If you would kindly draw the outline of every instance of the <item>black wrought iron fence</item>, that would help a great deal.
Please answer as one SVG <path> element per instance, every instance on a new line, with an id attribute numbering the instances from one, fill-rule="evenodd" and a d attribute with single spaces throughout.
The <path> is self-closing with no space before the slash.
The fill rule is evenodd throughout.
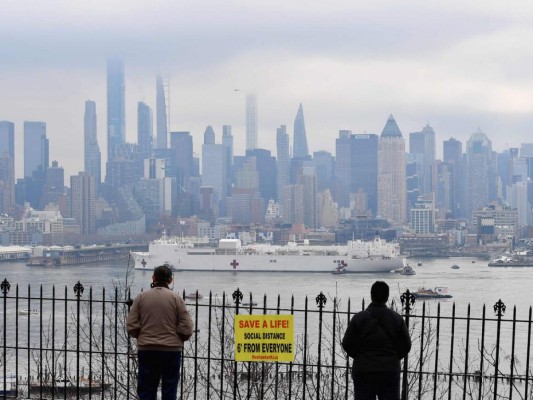
<path id="1" fill-rule="evenodd" d="M 354 313 L 364 308 L 364 300 L 355 307 L 351 301 L 325 297 L 321 292 L 314 298 L 296 299 L 292 296 L 271 298 L 246 298 L 238 289 L 230 294 L 202 296 L 198 293 L 185 295 L 196 326 L 195 334 L 184 350 L 180 394 L 183 399 L 353 399 L 353 387 L 350 374 L 351 363 L 339 344 L 348 322 Z M 115 287 L 112 291 L 85 289 L 79 281 L 73 288 L 38 288 L 13 286 L 5 279 L 1 284 L 1 324 L 0 397 L 126 399 L 135 398 L 136 372 L 135 342 L 126 335 L 125 320 L 132 298 L 127 288 Z M 527 399 L 532 397 L 531 345 L 532 311 L 513 308 L 509 313 L 501 299 L 488 311 L 484 306 L 474 315 L 470 305 L 457 305 L 452 302 L 415 302 L 412 293 L 406 292 L 390 304 L 404 314 L 413 340 L 413 349 L 403 363 L 402 380 L 402 398 L 407 399 Z M 295 320 L 294 362 L 235 362 L 234 335 L 234 317 L 239 314 L 266 315 L 291 314 Z"/>

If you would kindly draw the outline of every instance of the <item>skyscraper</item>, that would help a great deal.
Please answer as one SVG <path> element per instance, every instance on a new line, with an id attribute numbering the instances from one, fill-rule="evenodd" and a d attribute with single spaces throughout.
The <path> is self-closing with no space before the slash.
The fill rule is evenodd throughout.
<path id="1" fill-rule="evenodd" d="M 296 116 L 294 123 L 294 128 L 293 151 L 293 157 L 304 157 L 309 155 L 306 134 L 305 124 L 303 111 L 302 104 L 300 103 Z"/>
<path id="2" fill-rule="evenodd" d="M 188 181 L 189 177 L 193 176 L 193 171 L 194 167 L 193 162 L 193 139 L 189 132 L 185 131 L 180 132 L 171 132 L 170 137 L 170 146 L 175 155 L 176 165 L 176 180 L 178 187 L 178 193 L 187 192 L 188 190 Z"/>
<path id="3" fill-rule="evenodd" d="M 373 213 L 377 213 L 377 182 L 378 160 L 378 147 L 379 139 L 377 135 L 373 134 L 356 134 L 352 136 L 351 147 L 351 153 L 352 161 L 351 174 L 352 180 L 351 193 L 357 193 L 362 190 L 366 195 L 367 202 L 367 206 Z"/>
<path id="4" fill-rule="evenodd" d="M 258 147 L 258 133 L 257 110 L 257 100 L 255 94 L 247 94 L 246 99 L 246 150 L 250 150 L 254 149 Z"/>
<path id="5" fill-rule="evenodd" d="M 98 143 L 97 134 L 97 124 L 96 105 L 94 101 L 88 100 L 85 103 L 84 126 L 84 171 L 91 175 L 95 178 L 95 183 L 97 188 L 101 181 L 101 155 Z"/>
<path id="6" fill-rule="evenodd" d="M 454 218 L 462 217 L 466 216 L 465 201 L 464 193 L 465 183 L 462 148 L 462 142 L 452 137 L 450 139 L 443 142 L 443 161 L 451 166 L 451 210 Z"/>
<path id="7" fill-rule="evenodd" d="M 406 165 L 405 142 L 394 118 L 391 113 L 381 134 L 378 146 L 378 214 L 393 224 L 401 224 L 405 223 L 407 210 L 406 185 Z"/>
<path id="8" fill-rule="evenodd" d="M 167 148 L 168 142 L 168 129 L 167 100 L 165 94 L 165 85 L 166 83 L 168 88 L 168 82 L 165 82 L 161 74 L 158 74 L 156 78 L 156 110 L 157 116 L 156 127 L 157 131 L 156 138 L 156 148 L 161 149 Z"/>
<path id="9" fill-rule="evenodd" d="M 115 147 L 125 142 L 125 93 L 124 70 L 124 65 L 122 59 L 109 59 L 107 63 L 107 140 L 108 160 L 115 158 Z"/>
<path id="10" fill-rule="evenodd" d="M 290 160 L 289 145 L 290 147 L 289 136 L 286 131 L 286 126 L 282 125 L 277 130 L 276 142 L 277 150 L 277 173 L 276 177 L 277 197 L 278 202 L 282 204 L 284 199 L 284 186 L 289 185 Z"/>
<path id="11" fill-rule="evenodd" d="M 335 178 L 338 183 L 339 189 L 334 191 L 334 198 L 339 203 L 339 207 L 345 207 L 349 205 L 349 196 L 352 189 L 352 133 L 348 130 L 340 130 L 338 138 L 336 140 L 336 158 L 334 174 Z"/>
<path id="12" fill-rule="evenodd" d="M 15 202 L 15 183 L 14 160 L 14 123 L 7 121 L 0 121 L 0 212 L 2 213 L 11 214 L 11 212 Z"/>
<path id="13" fill-rule="evenodd" d="M 433 191 L 432 179 L 433 175 L 433 168 L 436 157 L 435 133 L 432 127 L 428 124 L 419 132 L 414 132 L 410 133 L 409 148 L 409 153 L 415 156 L 414 160 L 420 162 L 421 180 L 420 178 L 421 188 L 421 193 L 426 194 Z"/>
<path id="14" fill-rule="evenodd" d="M 490 176 L 492 169 L 492 144 L 484 132 L 479 129 L 472 134 L 467 142 L 467 149 L 466 149 L 468 164 L 468 203 L 469 215 L 481 209 L 489 204 L 490 180 Z"/>
<path id="15" fill-rule="evenodd" d="M 4 155 L 7 154 L 10 158 L 14 160 L 15 156 L 14 147 L 14 123 L 9 121 L 0 121 L 0 155 Z"/>
<path id="16" fill-rule="evenodd" d="M 94 177 L 84 172 L 80 172 L 78 175 L 72 176 L 70 180 L 71 188 L 71 214 L 76 220 L 80 226 L 80 233 L 83 235 L 92 235 L 96 233 L 95 200 L 95 182 Z"/>
<path id="17" fill-rule="evenodd" d="M 44 174 L 49 165 L 49 149 L 48 140 L 46 137 L 46 122 L 40 122 L 24 121 L 24 177 L 32 177 L 35 172 L 40 172 L 43 179 L 44 179 Z"/>
<path id="18" fill-rule="evenodd" d="M 215 134 L 212 127 L 208 126 L 204 134 L 204 143 L 202 146 L 202 182 L 203 186 L 214 187 L 214 196 L 223 213 L 223 211 L 225 200 L 227 196 L 227 173 L 226 164 L 227 150 L 224 145 L 215 143 Z"/>
<path id="19" fill-rule="evenodd" d="M 143 102 L 139 102 L 137 110 L 138 122 L 137 141 L 139 146 L 139 150 L 143 159 L 149 158 L 152 156 L 153 136 L 153 122 L 152 111 L 150 107 Z"/>

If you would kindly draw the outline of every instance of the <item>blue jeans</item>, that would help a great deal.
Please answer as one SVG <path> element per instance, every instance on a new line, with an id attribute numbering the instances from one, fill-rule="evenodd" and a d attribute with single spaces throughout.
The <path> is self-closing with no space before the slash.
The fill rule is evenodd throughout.
<path id="1" fill-rule="evenodd" d="M 138 353 L 138 380 L 137 393 L 140 400 L 156 400 L 159 383 L 161 380 L 161 400 L 176 400 L 177 396 L 177 390 L 180 374 L 181 352 L 171 351 L 163 351 L 141 350 Z"/>
<path id="2" fill-rule="evenodd" d="M 354 370 L 353 375 L 355 400 L 376 400 L 376 395 L 379 400 L 400 400 L 400 371 L 359 372 Z"/>

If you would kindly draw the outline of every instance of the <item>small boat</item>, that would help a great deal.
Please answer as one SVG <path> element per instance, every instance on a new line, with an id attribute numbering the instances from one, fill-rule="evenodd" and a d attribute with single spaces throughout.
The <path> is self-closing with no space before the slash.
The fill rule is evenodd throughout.
<path id="1" fill-rule="evenodd" d="M 35 309 L 31 309 L 25 308 L 26 309 L 19 310 L 18 313 L 20 315 L 40 315 L 39 310 Z"/>
<path id="2" fill-rule="evenodd" d="M 459 269 L 460 267 L 456 264 L 455 264 L 450 267 L 453 269 Z"/>
<path id="3" fill-rule="evenodd" d="M 433 299 L 450 298 L 454 297 L 448 293 L 448 288 L 444 287 L 426 288 L 422 287 L 415 292 L 413 294 L 416 299 Z"/>
<path id="4" fill-rule="evenodd" d="M 199 300 L 204 298 L 204 296 L 197 292 L 193 293 L 191 293 L 185 294 L 185 298 L 188 299 L 194 300 L 198 299 Z"/>
<path id="5" fill-rule="evenodd" d="M 85 377 L 80 377 L 78 386 L 75 378 L 63 377 L 58 377 L 58 378 L 50 380 L 34 381 L 30 383 L 30 392 L 34 393 L 42 391 L 43 393 L 66 394 L 74 394 L 79 391 L 79 393 L 84 394 L 91 392 L 95 393 L 100 391 L 109 389 L 112 385 L 109 383 L 104 383 L 99 381 L 91 380 Z"/>
<path id="6" fill-rule="evenodd" d="M 257 306 L 258 304 L 257 302 L 253 301 L 251 302 L 244 302 L 240 305 L 247 306 Z"/>
<path id="7" fill-rule="evenodd" d="M 422 266 L 423 265 L 421 261 L 418 261 L 417 266 Z"/>
<path id="8" fill-rule="evenodd" d="M 473 260 L 472 259 L 472 263 L 475 263 L 477 261 Z"/>
<path id="9" fill-rule="evenodd" d="M 416 273 L 412 267 L 408 264 L 402 269 L 401 268 L 400 274 L 403 275 L 415 275 Z"/>

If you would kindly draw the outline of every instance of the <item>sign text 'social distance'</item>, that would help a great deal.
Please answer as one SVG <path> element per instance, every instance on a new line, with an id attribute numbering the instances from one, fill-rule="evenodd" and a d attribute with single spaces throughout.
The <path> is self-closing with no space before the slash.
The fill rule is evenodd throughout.
<path id="1" fill-rule="evenodd" d="M 294 361 L 294 332 L 293 315 L 236 315 L 234 324 L 235 332 L 235 360 L 238 361 L 274 362 L 279 361 L 289 362 Z"/>

